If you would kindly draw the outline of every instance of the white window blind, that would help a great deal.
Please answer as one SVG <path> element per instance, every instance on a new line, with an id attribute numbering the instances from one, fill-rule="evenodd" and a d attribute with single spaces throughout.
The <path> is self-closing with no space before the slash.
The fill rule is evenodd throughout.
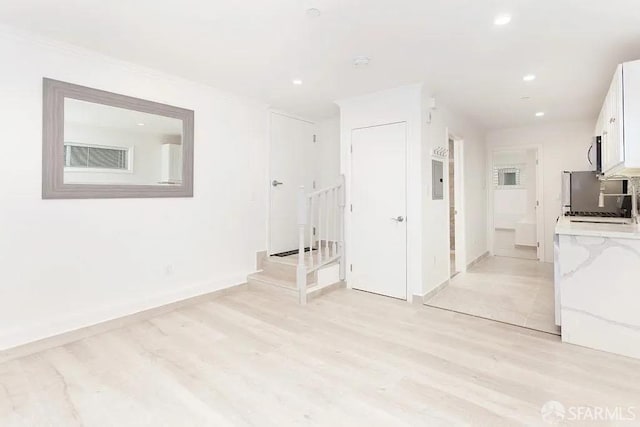
<path id="1" fill-rule="evenodd" d="M 128 170 L 128 148 L 117 148 L 82 145 L 77 145 L 69 143 L 65 143 L 64 150 L 64 163 L 65 167 L 94 169 L 109 169 Z"/>
<path id="2" fill-rule="evenodd" d="M 494 186 L 498 187 L 511 186 L 521 186 L 521 177 L 520 168 L 516 167 L 496 167 L 493 171 L 493 178 Z"/>

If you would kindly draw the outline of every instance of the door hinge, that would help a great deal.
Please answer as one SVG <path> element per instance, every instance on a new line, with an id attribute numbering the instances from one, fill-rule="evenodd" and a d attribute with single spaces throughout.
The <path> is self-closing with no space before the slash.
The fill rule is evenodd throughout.
<path id="1" fill-rule="evenodd" d="M 540 205 L 538 200 L 537 202 L 536 200 L 536 206 L 539 206 Z"/>
<path id="2" fill-rule="evenodd" d="M 353 272 L 353 266 L 354 265 L 350 264 L 350 272 Z"/>
<path id="3" fill-rule="evenodd" d="M 536 160 L 536 165 L 540 164 L 539 163 L 539 161 L 537 158 Z"/>
<path id="4" fill-rule="evenodd" d="M 316 143 L 317 139 L 317 137 L 314 133 L 313 138 L 313 142 Z"/>
<path id="5" fill-rule="evenodd" d="M 316 233 L 316 227 L 313 227 L 313 234 L 315 237 Z"/>
<path id="6" fill-rule="evenodd" d="M 353 145 L 350 145 L 350 152 L 353 153 Z"/>
<path id="7" fill-rule="evenodd" d="M 312 185 L 313 189 L 316 189 L 316 182 L 317 181 L 313 180 Z"/>
<path id="8" fill-rule="evenodd" d="M 354 205 L 350 204 L 350 212 L 353 212 L 353 206 Z"/>
<path id="9" fill-rule="evenodd" d="M 537 246 L 539 249 L 540 245 L 540 242 L 537 242 Z"/>

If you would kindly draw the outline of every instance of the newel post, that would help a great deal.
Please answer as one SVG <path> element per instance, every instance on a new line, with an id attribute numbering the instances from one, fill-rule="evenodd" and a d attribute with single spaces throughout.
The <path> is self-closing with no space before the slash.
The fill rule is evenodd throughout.
<path id="1" fill-rule="evenodd" d="M 307 269 L 305 263 L 305 229 L 307 221 L 307 207 L 304 186 L 301 186 L 298 191 L 297 202 L 298 229 L 299 239 L 299 249 L 297 269 L 297 286 L 299 294 L 299 300 L 300 304 L 306 304 L 307 300 L 307 285 L 306 281 L 307 277 Z"/>
<path id="2" fill-rule="evenodd" d="M 346 184 L 345 175 L 341 173 L 340 180 L 341 183 L 339 191 L 338 200 L 339 209 L 338 213 L 339 219 L 338 218 L 339 223 L 338 249 L 338 254 L 340 258 L 339 265 L 339 277 L 341 281 L 346 281 L 346 261 L 344 244 L 345 224 L 346 190 Z"/>

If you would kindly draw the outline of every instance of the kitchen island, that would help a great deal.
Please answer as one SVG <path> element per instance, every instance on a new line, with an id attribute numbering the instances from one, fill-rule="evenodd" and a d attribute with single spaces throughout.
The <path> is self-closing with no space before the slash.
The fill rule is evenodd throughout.
<path id="1" fill-rule="evenodd" d="M 568 217 L 561 217 L 556 225 L 555 248 L 556 323 L 562 327 L 562 341 L 583 346 L 633 357 L 640 358 L 640 229 L 637 224 L 602 224 L 571 221 Z"/>

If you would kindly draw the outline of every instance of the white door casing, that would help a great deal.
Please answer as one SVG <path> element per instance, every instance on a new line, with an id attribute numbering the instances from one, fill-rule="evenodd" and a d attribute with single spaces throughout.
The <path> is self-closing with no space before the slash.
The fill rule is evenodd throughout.
<path id="1" fill-rule="evenodd" d="M 496 243 L 494 234 L 495 226 L 495 222 L 494 218 L 495 212 L 493 175 L 494 161 L 494 157 L 497 153 L 505 151 L 525 151 L 532 150 L 536 152 L 535 171 L 536 206 L 535 209 L 537 246 L 536 255 L 538 261 L 545 261 L 546 254 L 546 250 L 544 206 L 544 184 L 543 147 L 539 144 L 523 144 L 521 145 L 501 145 L 491 146 L 487 148 L 487 156 L 486 160 L 487 170 L 487 234 L 489 251 L 491 255 L 496 255 L 495 248 Z"/>
<path id="2" fill-rule="evenodd" d="M 407 229 L 406 206 L 407 200 L 406 179 L 407 125 L 404 122 L 352 130 L 351 181 L 351 236 L 350 263 L 352 267 L 350 279 L 353 288 L 401 299 L 407 299 Z"/>
<path id="3" fill-rule="evenodd" d="M 313 158 L 315 125 L 311 122 L 272 112 L 270 120 L 270 164 L 269 185 L 270 189 L 269 236 L 269 255 L 297 249 L 298 245 L 298 238 L 296 200 L 298 190 L 303 184 L 307 193 L 312 191 L 315 169 L 313 165 Z"/>
<path id="4" fill-rule="evenodd" d="M 466 246 L 466 222 L 465 201 L 464 168 L 464 141 L 456 137 L 447 130 L 447 139 L 454 139 L 454 186 L 455 208 L 456 212 L 455 217 L 455 260 L 456 264 L 455 269 L 456 272 L 466 272 L 467 267 Z"/>

